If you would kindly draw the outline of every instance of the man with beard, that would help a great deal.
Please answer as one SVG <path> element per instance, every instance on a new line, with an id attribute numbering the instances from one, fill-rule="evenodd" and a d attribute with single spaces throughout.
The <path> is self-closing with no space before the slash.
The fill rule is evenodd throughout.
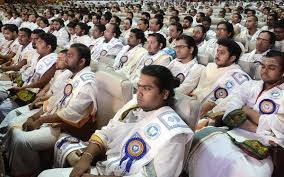
<path id="1" fill-rule="evenodd" d="M 206 36 L 206 30 L 204 26 L 202 25 L 198 25 L 194 27 L 192 36 L 198 48 L 198 55 L 201 55 L 205 53 L 206 45 L 207 45 L 207 41 L 205 40 Z"/>

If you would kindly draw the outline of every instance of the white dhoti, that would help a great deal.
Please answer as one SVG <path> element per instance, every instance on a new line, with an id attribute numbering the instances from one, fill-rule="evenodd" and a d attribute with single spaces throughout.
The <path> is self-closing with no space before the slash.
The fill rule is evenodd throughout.
<path id="1" fill-rule="evenodd" d="M 273 170 L 273 166 L 271 158 L 269 157 L 263 160 L 258 160 L 248 155 L 233 143 L 229 136 L 225 133 L 218 133 L 203 141 L 192 155 L 189 160 L 187 169 L 190 177 L 253 177 L 271 177 Z"/>
<path id="2" fill-rule="evenodd" d="M 21 126 L 27 119 L 40 111 L 40 109 L 36 109 L 30 110 L 28 105 L 25 106 L 17 108 L 12 111 L 10 111 L 1 123 L 0 125 L 1 135 L 0 133 L 0 138 L 2 138 L 5 136 L 8 129 L 15 126 Z"/>
<path id="3" fill-rule="evenodd" d="M 40 173 L 38 177 L 69 177 L 70 174 L 73 168 L 55 168 L 57 169 L 52 169 L 44 171 L 41 173 Z M 97 168 L 93 167 L 91 170 L 90 174 L 95 175 L 100 175 L 100 174 Z"/>
<path id="4" fill-rule="evenodd" d="M 7 141 L 7 149 L 8 153 L 9 165 L 11 169 L 11 175 L 16 176 L 24 176 L 32 175 L 39 172 L 40 168 L 40 160 L 39 151 L 43 151 L 52 148 L 57 140 L 60 133 L 60 128 L 42 127 L 39 129 L 28 132 L 25 132 L 18 128 L 14 128 L 10 129 L 9 134 L 11 133 L 10 137 Z M 24 162 L 33 162 L 31 163 L 22 163 Z"/>

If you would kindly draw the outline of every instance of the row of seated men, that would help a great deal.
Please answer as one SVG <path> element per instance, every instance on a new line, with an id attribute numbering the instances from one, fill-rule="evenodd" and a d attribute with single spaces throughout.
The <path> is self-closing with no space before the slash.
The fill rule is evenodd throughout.
<path id="1" fill-rule="evenodd" d="M 259 81 L 254 80 L 237 64 L 243 53 L 240 45 L 230 38 L 219 38 L 216 43 L 216 51 L 213 62 L 202 64 L 197 57 L 199 49 L 192 37 L 182 34 L 176 39 L 174 49 L 176 56 L 167 54 L 172 50 L 164 50 L 167 40 L 159 33 L 148 34 L 147 40 L 141 29 L 131 29 L 126 47 L 117 39 L 120 30 L 116 24 L 110 23 L 104 28 L 100 25 L 98 32 L 102 39 L 90 49 L 87 45 L 77 43 L 71 44 L 69 48 L 56 53 L 57 39 L 54 35 L 38 29 L 32 31 L 22 27 L 18 32 L 13 24 L 4 25 L 3 32 L 11 44 L 1 46 L 7 52 L 1 54 L 1 97 L 0 114 L 2 121 L 0 125 L 1 135 L 10 175 L 15 176 L 91 176 L 179 176 L 183 169 L 188 176 L 272 176 L 273 164 L 266 148 L 270 146 L 283 146 L 283 105 L 283 53 L 275 50 L 268 51 L 266 55 L 259 59 L 257 68 L 261 77 Z M 136 92 L 126 104 L 121 106 L 107 125 L 94 130 L 95 125 L 99 120 L 98 113 L 102 107 L 108 107 L 107 99 L 98 104 L 98 100 L 103 99 L 102 90 L 107 89 L 107 84 L 117 84 L 113 75 L 127 78 Z M 39 174 L 43 169 L 41 153 L 54 148 L 54 159 L 53 166 L 58 168 L 45 171 Z M 261 31 L 256 41 L 268 43 L 271 49 L 275 41 L 275 34 L 269 31 Z M 182 93 L 184 98 L 192 100 L 179 108 L 174 99 L 175 93 Z M 191 110 L 193 100 L 197 100 L 201 105 Z M 21 46 L 15 51 L 15 45 L 11 45 L 17 38 Z M 99 71 L 111 74 L 98 82 L 101 76 Z M 116 87 L 124 86 L 119 84 L 107 91 L 117 92 Z M 199 131 L 195 132 L 195 122 L 200 119 L 197 126 Z M 202 114 L 190 115 L 197 110 Z M 220 129 L 213 126 L 221 126 L 230 127 Z M 250 153 L 245 149 L 240 147 L 249 147 Z M 146 49 L 141 46 L 147 41 Z M 127 94 L 133 95 L 130 88 Z M 71 165 L 75 168 L 63 168 Z M 218 31 L 227 32 L 226 28 Z M 184 116 L 182 112 L 190 111 Z"/>

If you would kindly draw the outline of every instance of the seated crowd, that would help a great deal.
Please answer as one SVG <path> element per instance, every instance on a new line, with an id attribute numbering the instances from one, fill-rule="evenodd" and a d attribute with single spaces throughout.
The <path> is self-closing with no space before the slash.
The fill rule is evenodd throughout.
<path id="1" fill-rule="evenodd" d="M 0 105 L 0 142 L 3 149 L 2 157 L 6 167 L 1 173 L 17 177 L 66 177 L 113 176 L 156 177 L 277 177 L 283 175 L 284 135 L 284 25 L 284 9 L 283 2 L 274 1 L 254 2 L 188 2 L 180 3 L 156 2 L 126 3 L 108 2 L 104 4 L 79 4 L 68 2 L 36 5 L 32 4 L 5 4 L 0 7 Z M 119 95 L 122 91 L 123 103 L 118 103 L 112 95 L 107 101 L 104 94 Z M 110 118 L 98 115 L 106 107 L 115 110 L 113 114 L 104 112 Z M 124 91 L 126 81 L 130 89 Z M 183 105 L 179 104 L 179 100 L 187 100 Z M 118 84 L 117 78 L 125 81 Z"/>

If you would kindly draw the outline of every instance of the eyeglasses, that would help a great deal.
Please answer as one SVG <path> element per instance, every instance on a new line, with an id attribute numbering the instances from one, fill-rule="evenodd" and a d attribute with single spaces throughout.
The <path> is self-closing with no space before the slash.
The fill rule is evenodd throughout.
<path id="1" fill-rule="evenodd" d="M 182 49 L 188 47 L 188 45 L 177 45 L 179 46 L 175 46 L 174 49 Z"/>

